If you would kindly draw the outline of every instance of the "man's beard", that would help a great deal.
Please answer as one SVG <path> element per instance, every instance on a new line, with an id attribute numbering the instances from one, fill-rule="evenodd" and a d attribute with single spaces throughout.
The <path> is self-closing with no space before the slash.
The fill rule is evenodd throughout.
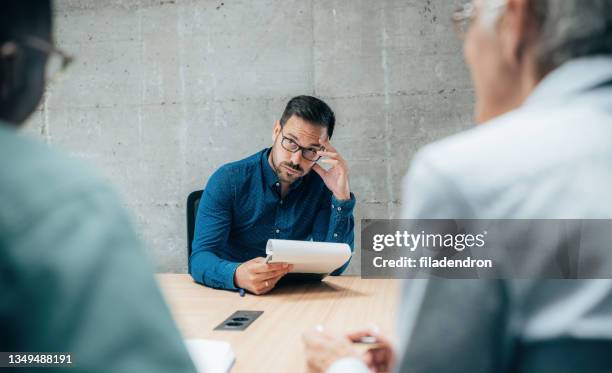
<path id="1" fill-rule="evenodd" d="M 281 162 L 277 164 L 274 158 L 274 149 L 272 149 L 271 156 L 271 163 L 273 167 L 275 173 L 281 182 L 293 183 L 298 179 L 304 176 L 304 170 L 298 165 L 294 164 L 290 162 Z M 290 174 L 284 167 L 290 168 L 299 172 L 299 174 Z"/>

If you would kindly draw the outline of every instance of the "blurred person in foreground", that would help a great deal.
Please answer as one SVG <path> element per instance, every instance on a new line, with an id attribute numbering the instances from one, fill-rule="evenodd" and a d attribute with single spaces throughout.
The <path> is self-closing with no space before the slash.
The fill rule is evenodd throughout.
<path id="1" fill-rule="evenodd" d="M 0 292 L 0 352 L 40 352 L 70 353 L 74 365 L 70 372 L 191 372 L 195 370 L 154 279 L 143 249 L 117 196 L 101 178 L 88 171 L 84 165 L 36 141 L 19 134 L 18 129 L 37 108 L 54 67 L 65 69 L 72 59 L 54 46 L 52 35 L 52 11 L 50 1 L 8 0 L 0 4 Z"/>
<path id="2" fill-rule="evenodd" d="M 471 70 L 477 97 L 475 116 L 480 126 L 427 146 L 416 155 L 404 183 L 404 218 L 493 219 L 611 219 L 612 151 L 612 0 L 483 0 L 468 3 L 452 17 L 465 32 L 464 53 Z M 319 328 L 304 334 L 309 371 L 348 372 L 387 371 L 412 372 L 612 372 L 612 280 L 409 280 L 405 285 L 397 330 L 401 341 L 396 349 L 384 337 L 366 330 L 344 335 Z M 352 347 L 351 342 L 371 333 L 384 345 L 362 356 Z"/>

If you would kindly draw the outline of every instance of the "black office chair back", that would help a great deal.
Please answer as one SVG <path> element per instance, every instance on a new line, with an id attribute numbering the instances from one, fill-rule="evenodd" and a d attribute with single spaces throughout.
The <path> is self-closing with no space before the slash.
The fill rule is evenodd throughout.
<path id="1" fill-rule="evenodd" d="M 189 259 L 191 255 L 192 251 L 192 244 L 194 236 L 195 225 L 198 208 L 201 198 L 203 191 L 199 190 L 190 193 L 187 198 L 186 208 L 187 228 L 187 253 L 188 267 L 189 265 Z"/>

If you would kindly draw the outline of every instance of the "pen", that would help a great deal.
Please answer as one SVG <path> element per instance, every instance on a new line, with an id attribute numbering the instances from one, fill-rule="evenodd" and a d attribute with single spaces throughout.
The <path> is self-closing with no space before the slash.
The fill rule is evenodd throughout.
<path id="1" fill-rule="evenodd" d="M 359 350 L 364 353 L 369 350 L 375 349 L 383 347 L 383 344 L 379 342 L 377 338 L 373 335 L 366 335 L 357 340 L 353 342 L 353 346 Z M 315 330 L 320 333 L 324 331 L 324 327 L 320 324 L 315 326 Z M 372 328 L 378 333 L 378 327 Z"/>
<path id="2" fill-rule="evenodd" d="M 364 336 L 357 341 L 353 342 L 353 346 L 354 346 L 359 350 L 363 352 L 365 352 L 369 350 L 381 348 L 383 345 L 379 342 L 377 338 L 373 336 Z"/>
<path id="3" fill-rule="evenodd" d="M 244 297 L 245 295 L 245 290 L 243 288 L 239 288 L 239 293 L 241 297 Z"/>

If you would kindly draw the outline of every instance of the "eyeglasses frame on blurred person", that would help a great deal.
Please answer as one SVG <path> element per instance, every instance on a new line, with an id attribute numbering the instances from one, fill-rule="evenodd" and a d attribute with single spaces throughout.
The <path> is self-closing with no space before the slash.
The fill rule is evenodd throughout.
<path id="1" fill-rule="evenodd" d="M 47 60 L 45 66 L 45 80 L 47 84 L 59 78 L 73 62 L 74 58 L 59 48 L 44 40 L 36 37 L 31 36 L 20 40 L 12 40 L 6 42 L 0 46 L 0 56 L 5 58 L 7 57 L 16 56 L 20 45 L 45 54 L 47 56 Z M 59 65 L 56 67 L 52 61 L 54 58 L 58 58 Z"/>

